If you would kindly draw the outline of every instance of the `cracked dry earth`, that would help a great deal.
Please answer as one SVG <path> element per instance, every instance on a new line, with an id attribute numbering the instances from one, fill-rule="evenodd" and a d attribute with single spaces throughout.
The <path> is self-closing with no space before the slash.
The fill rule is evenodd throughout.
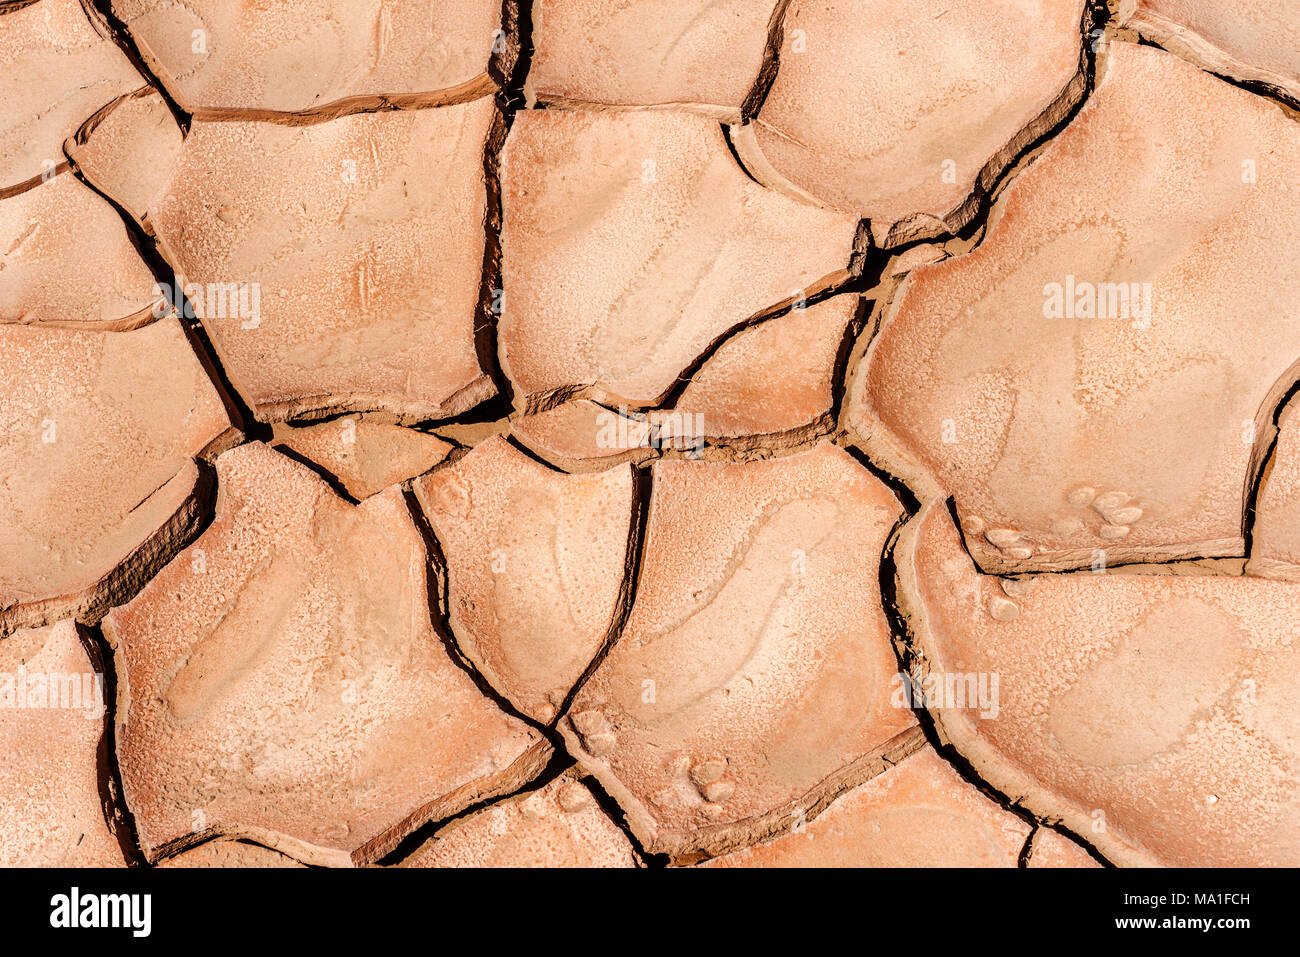
<path id="1" fill-rule="evenodd" d="M 506 0 L 188 0 L 15 0 L 0 9 L 0 700 L 0 864 L 93 866 L 1268 866 L 1300 863 L 1300 22 L 1290 0 Z"/>

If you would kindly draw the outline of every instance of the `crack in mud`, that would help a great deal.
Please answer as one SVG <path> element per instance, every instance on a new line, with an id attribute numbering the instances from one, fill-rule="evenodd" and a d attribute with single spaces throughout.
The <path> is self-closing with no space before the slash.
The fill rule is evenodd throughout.
<path id="1" fill-rule="evenodd" d="M 906 277 L 887 272 L 902 254 L 929 243 L 957 256 L 981 245 L 1000 196 L 1088 102 L 1105 61 L 1095 39 L 1114 42 L 1116 0 L 1089 0 L 1081 24 L 1080 73 L 1043 115 L 1074 99 L 1047 129 L 1030 134 L 1031 123 L 982 168 L 968 199 L 943 219 L 949 230 L 931 236 L 916 223 L 897 222 L 884 249 L 873 247 L 866 219 L 861 222 L 845 274 L 816 288 L 803 302 L 809 307 L 838 296 L 858 296 L 858 308 L 836 349 L 830 413 L 798 435 L 770 434 L 707 442 L 706 459 L 737 463 L 797 451 L 827 436 L 895 494 L 903 509 L 879 556 L 878 589 L 900 671 L 907 674 L 923 659 L 899 603 L 896 547 L 901 531 L 923 507 L 917 493 L 856 443 L 847 423 L 847 392 Z M 500 17 L 507 51 L 493 57 L 487 74 L 457 89 L 415 95 L 350 97 L 310 110 L 292 112 L 234 109 L 184 111 L 167 86 L 147 65 L 125 23 L 113 14 L 109 0 L 84 0 L 152 90 L 159 93 L 185 136 L 193 121 L 254 120 L 292 125 L 322 123 L 351 114 L 437 107 L 493 95 L 497 112 L 481 158 L 487 201 L 474 345 L 481 369 L 498 393 L 458 416 L 416 423 L 414 429 L 452 441 L 457 449 L 435 468 L 446 468 L 487 437 L 505 434 L 511 446 L 551 469 L 564 471 L 508 432 L 513 421 L 579 398 L 603 401 L 595 386 L 563 387 L 524 410 L 515 407 L 515 389 L 502 367 L 498 327 L 501 313 L 503 200 L 501 160 L 506 138 L 520 110 L 547 106 L 527 104 L 526 84 L 533 56 L 532 5 L 528 0 L 504 0 Z M 633 466 L 633 510 L 617 604 L 600 646 L 547 725 L 527 717 L 489 683 L 460 650 L 449 619 L 449 570 L 441 545 L 407 481 L 401 493 L 427 552 L 428 613 L 445 652 L 497 708 L 544 736 L 554 750 L 541 773 L 511 795 L 495 796 L 413 829 L 376 863 L 399 865 L 442 828 L 520 794 L 536 792 L 576 765 L 556 727 L 566 718 L 577 695 L 620 640 L 635 604 L 645 556 L 653 476 L 650 462 Z M 108 643 L 97 624 L 78 628 L 95 670 L 104 674 L 106 713 L 96 768 L 105 817 L 130 866 L 149 866 L 137 840 L 134 817 L 124 797 L 116 747 L 119 688 Z M 1041 834 L 1052 829 L 1078 844 L 1099 863 L 1113 867 L 1084 836 L 1037 815 L 981 778 L 969 760 L 943 739 L 936 720 L 923 703 L 911 707 L 926 742 L 972 787 L 1031 828 L 1018 854 L 1018 867 L 1029 867 Z M 779 72 L 789 0 L 778 0 L 771 13 L 761 68 L 741 107 L 739 124 L 721 126 L 734 163 L 751 181 L 760 183 L 735 146 L 735 131 L 756 120 Z M 272 426 L 259 421 L 225 369 L 201 320 L 181 319 L 191 345 L 219 391 L 234 424 L 251 440 L 273 441 Z M 765 308 L 721 332 L 682 369 L 660 401 L 642 411 L 675 411 L 687 387 L 729 341 L 797 308 L 793 298 Z M 1266 413 L 1274 428 L 1258 439 L 1254 467 L 1247 479 L 1244 556 L 1251 555 L 1257 504 L 1276 450 L 1280 412 L 1300 391 L 1300 379 L 1292 378 Z M 163 289 L 179 289 L 178 277 L 153 238 L 120 203 L 91 184 L 81 170 L 65 162 L 55 172 L 69 171 L 118 213 L 135 248 Z M 668 854 L 649 854 L 631 830 L 621 807 L 593 775 L 582 779 L 648 867 L 669 866 Z M 1300 102 L 1267 85 L 1214 74 L 1225 82 L 1276 103 L 1291 119 L 1300 119 Z M 283 446 L 279 451 L 315 470 L 344 501 L 356 504 L 335 475 Z M 214 517 L 213 495 L 202 505 L 196 527 L 181 548 L 203 533 Z M 821 792 L 815 814 L 863 780 Z M 80 142 L 125 96 L 96 112 L 77 134 Z M 39 184 L 38 177 L 0 192 L 1 200 Z M 183 294 L 172 305 L 182 317 L 195 314 Z M 1092 573 L 1078 570 L 1047 570 L 1016 577 Z M 1183 564 L 1182 558 L 1163 562 L 1132 562 L 1153 568 Z M 656 449 L 656 458 L 680 458 L 684 451 Z M 8 13 L 36 0 L 0 5 Z M 358 413 L 326 411 L 321 420 Z M 959 530 L 954 500 L 945 502 Z M 211 466 L 199 465 L 211 482 Z"/>

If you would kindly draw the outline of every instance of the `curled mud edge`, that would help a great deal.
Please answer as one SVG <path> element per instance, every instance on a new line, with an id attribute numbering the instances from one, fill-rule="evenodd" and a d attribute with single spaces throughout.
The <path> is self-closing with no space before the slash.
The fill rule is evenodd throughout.
<path id="1" fill-rule="evenodd" d="M 158 528 L 139 538 L 123 559 L 97 582 L 74 594 L 54 597 L 31 603 L 18 603 L 0 610 L 0 637 L 16 630 L 45 626 L 70 617 L 84 625 L 94 625 L 112 608 L 127 602 L 202 531 L 215 497 L 215 482 L 210 466 L 205 462 L 184 468 L 135 507 L 133 512 L 152 501 L 179 497 L 179 503 L 169 517 Z"/>
<path id="2" fill-rule="evenodd" d="M 977 732 L 963 712 L 951 709 L 927 709 L 928 718 L 941 743 L 948 746 L 966 763 L 982 790 L 1000 796 L 1000 802 L 1009 809 L 1020 808 L 1029 813 L 1037 824 L 1062 828 L 1076 841 L 1107 862 L 1118 862 L 1126 866 L 1159 867 L 1160 862 L 1139 848 L 1108 831 L 1092 834 L 1092 819 L 1086 809 L 1044 797 L 1045 790 L 1029 775 L 1010 765 Z M 928 509 L 947 508 L 945 503 L 933 502 L 917 511 L 901 529 L 893 549 L 897 588 L 894 598 L 900 618 L 899 652 L 908 671 L 924 677 L 935 671 L 932 662 L 935 641 L 923 602 L 916 597 L 919 593 L 913 563 L 918 529 Z"/>
<path id="3" fill-rule="evenodd" d="M 1061 831 L 1101 863 L 1111 866 L 1105 847 L 1098 847 L 1080 835 L 1090 833 L 1092 821 L 1086 814 L 1072 819 L 1058 815 L 1054 803 L 1027 800 L 1036 783 L 1027 774 L 1011 779 L 1011 786 L 997 774 L 1002 765 L 995 760 L 996 751 L 982 744 L 980 737 L 957 710 L 955 721 L 946 720 L 944 708 L 931 710 L 921 705 L 913 708 L 931 745 L 966 780 L 1001 807 L 1034 825 L 1019 864 L 1028 867 L 1038 829 L 1049 826 Z M 916 582 L 911 563 L 918 527 L 928 508 L 949 507 L 947 503 L 909 508 L 909 513 L 895 531 L 882 564 L 882 587 L 901 670 L 923 681 L 933 670 L 927 649 L 930 636 L 922 602 L 917 600 Z"/>
<path id="4" fill-rule="evenodd" d="M 1091 34 L 1104 24 L 1105 14 L 1085 3 L 1079 28 L 1081 40 L 1077 70 L 1042 112 L 1007 141 L 980 169 L 966 198 L 944 214 L 918 213 L 896 222 L 868 221 L 875 242 L 884 250 L 897 250 L 915 243 L 939 241 L 959 236 L 982 215 L 1005 184 L 1008 174 L 1013 174 L 1033 152 L 1045 144 L 1074 118 L 1095 85 L 1096 66 Z M 755 182 L 807 204 L 825 208 L 835 208 L 788 179 L 764 155 L 754 131 L 758 123 L 774 135 L 790 139 L 787 134 L 763 122 L 758 113 L 777 72 L 774 68 L 752 110 L 746 110 L 744 123 L 731 127 L 729 139 L 739 162 Z"/>

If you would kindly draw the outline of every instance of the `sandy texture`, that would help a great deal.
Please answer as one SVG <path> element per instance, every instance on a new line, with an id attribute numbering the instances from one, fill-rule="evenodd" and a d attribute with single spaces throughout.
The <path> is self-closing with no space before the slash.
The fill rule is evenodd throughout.
<path id="1" fill-rule="evenodd" d="M 526 91 L 531 102 L 634 107 L 676 106 L 694 109 L 729 120 L 737 120 L 764 68 L 771 20 L 784 4 L 771 0 L 666 0 L 650 3 L 630 3 L 625 0 L 539 0 L 532 6 L 534 53 Z"/>
<path id="2" fill-rule="evenodd" d="M 148 207 L 158 191 L 164 186 L 183 149 L 182 132 L 164 98 L 148 87 L 119 99 L 86 122 L 76 135 L 65 141 L 63 150 L 75 168 L 101 193 L 116 202 L 149 233 L 153 231 L 148 219 Z"/>
<path id="3" fill-rule="evenodd" d="M 926 748 L 837 799 L 811 823 L 799 822 L 782 836 L 712 861 L 707 866 L 734 867 L 1014 867 L 1031 828 L 1026 822 L 998 806 L 963 779 L 932 749 Z"/>
<path id="4" fill-rule="evenodd" d="M 200 868 L 718 866 L 1034 867 L 1300 865 L 1300 268 L 1300 17 L 1284 0 L 0 0 L 0 747 L 0 863 Z M 11 676 L 31 666 L 111 694 L 76 708 L 15 704 Z"/>
<path id="5" fill-rule="evenodd" d="M 459 648 L 496 689 L 528 716 L 543 722 L 553 721 L 571 689 L 607 641 L 616 617 L 623 609 L 629 560 L 628 540 L 635 509 L 632 468 L 626 466 L 592 475 L 564 475 L 536 462 L 498 436 L 483 442 L 455 464 L 419 479 L 413 488 L 438 541 L 446 567 L 450 621 Z"/>
<path id="6" fill-rule="evenodd" d="M 100 668 L 91 661 L 75 623 L 66 620 L 47 627 L 17 632 L 0 642 L 0 744 L 6 759 L 0 763 L 0 867 L 121 867 L 126 864 L 120 845 L 107 824 L 100 782 L 105 716 L 104 688 Z"/>
<path id="7" fill-rule="evenodd" d="M 1097 868 L 1102 867 L 1082 846 L 1050 828 L 1040 828 L 1035 831 L 1032 841 L 1031 854 L 1027 866 L 1031 868 Z"/>
<path id="8" fill-rule="evenodd" d="M 1300 403 L 1293 399 L 1281 415 L 1275 449 L 1257 498 L 1251 553 L 1246 569 L 1247 574 L 1300 582 L 1300 412 Z"/>
<path id="9" fill-rule="evenodd" d="M 336 481 L 349 495 L 358 500 L 364 499 L 390 486 L 423 474 L 447 458 L 455 447 L 438 437 L 406 428 L 353 417 L 348 417 L 317 425 L 281 431 L 277 446 L 287 448 Z"/>
<path id="10" fill-rule="evenodd" d="M 974 214 L 978 198 L 1029 143 L 1058 123 L 1082 97 L 1084 86 L 1081 27 L 1086 4 L 1081 0 L 908 0 L 792 0 L 786 18 L 779 72 L 755 123 L 738 142 L 751 173 L 770 186 L 870 219 L 876 242 L 886 246 L 960 229 Z"/>
<path id="11" fill-rule="evenodd" d="M 403 863 L 407 867 L 525 867 L 548 868 L 623 868 L 639 866 L 637 856 L 629 840 L 601 808 L 591 790 L 572 772 L 567 772 L 540 789 L 524 793 L 447 825 Z"/>
<path id="12" fill-rule="evenodd" d="M 165 314 L 166 307 L 151 272 L 132 243 L 125 225 L 113 207 L 67 171 L 12 197 L 0 200 L 0 248 L 5 252 L 0 273 L 0 322 L 115 330 L 133 329 Z M 95 250 L 94 256 L 86 256 L 87 249 Z"/>
<path id="13" fill-rule="evenodd" d="M 1299 784 L 1300 738 L 1294 692 L 1300 669 L 1294 624 L 1300 614 L 1300 590 L 1293 585 L 1238 577 L 1146 576 L 1081 573 L 1037 576 L 1009 596 L 996 578 L 981 576 L 965 552 L 947 509 L 930 504 L 905 529 L 898 547 L 899 599 L 923 673 L 941 676 L 998 675 L 998 714 L 989 718 L 954 697 L 932 712 L 947 738 L 988 783 L 1042 818 L 1061 821 L 1117 864 L 1135 866 L 1293 866 L 1300 861 Z"/>
<path id="14" fill-rule="evenodd" d="M 9 426 L 0 438 L 0 529 L 0 630 L 47 623 L 66 617 L 97 618 L 107 606 L 128 598 L 193 535 L 205 486 L 193 460 L 217 452 L 239 439 L 221 398 L 173 317 L 130 332 L 79 332 L 0 324 L 0 414 Z"/>
<path id="15" fill-rule="evenodd" d="M 691 429 L 710 440 L 743 440 L 736 444 L 753 445 L 756 437 L 798 442 L 829 430 L 835 405 L 835 392 L 847 346 L 860 327 L 859 297 L 842 295 L 788 312 L 740 332 L 720 346 L 691 379 L 674 406 L 678 412 L 692 415 Z"/>
<path id="16" fill-rule="evenodd" d="M 715 121 L 679 112 L 589 113 L 544 111 L 519 114 L 507 140 L 503 160 L 504 220 L 502 239 L 505 298 L 499 329 L 502 364 L 515 387 L 517 405 L 529 411 L 548 398 L 585 387 L 591 399 L 635 406 L 656 405 L 675 384 L 678 374 L 717 339 L 750 318 L 848 278 L 857 224 L 853 217 L 808 206 L 757 186 L 737 166 Z"/>
<path id="17" fill-rule="evenodd" d="M 579 693 L 561 726 L 566 743 L 581 765 L 595 775 L 626 812 L 629 824 L 647 849 L 685 858 L 695 849 L 717 854 L 779 831 L 801 812 L 811 817 L 840 791 L 882 769 L 885 755 L 896 760 L 918 744 L 912 711 L 892 706 L 888 689 L 896 666 L 877 589 L 879 551 L 901 511 L 892 494 L 841 450 L 822 445 L 788 458 L 733 466 L 668 460 L 655 463 L 645 554 L 632 613 L 618 643 Z"/>
<path id="18" fill-rule="evenodd" d="M 1143 36 L 1211 71 L 1240 80 L 1262 84 L 1300 103 L 1300 16 L 1291 0 L 1119 0 L 1118 22 L 1138 30 Z"/>
<path id="19" fill-rule="evenodd" d="M 1243 554 L 1245 496 L 1271 440 L 1273 409 L 1297 375 L 1297 353 L 1275 344 L 1294 341 L 1300 323 L 1300 275 L 1277 267 L 1300 227 L 1300 198 L 1290 172 L 1300 158 L 1300 127 L 1275 107 L 1154 48 L 1114 43 L 1103 82 L 1078 116 L 1008 190 L 986 240 L 971 253 L 911 272 L 849 393 L 851 423 L 872 449 L 917 490 L 954 495 L 970 550 L 985 571 L 1018 571 Z M 1087 314 L 1085 285 L 1113 284 L 1098 316 Z M 1126 316 L 1118 285 L 1130 294 Z"/>
<path id="20" fill-rule="evenodd" d="M 215 839 L 160 862 L 157 866 L 167 868 L 277 868 L 301 868 L 305 866 L 291 858 L 272 850 L 258 845 L 240 841 Z"/>
<path id="21" fill-rule="evenodd" d="M 125 24 L 149 66 L 188 112 L 219 109 L 249 112 L 280 111 L 315 115 L 362 107 L 372 108 L 392 99 L 410 107 L 464 98 L 492 88 L 487 70 L 494 51 L 505 53 L 506 40 L 501 34 L 501 4 L 492 0 L 406 0 L 392 5 L 381 0 L 278 0 L 272 5 L 248 0 L 187 0 L 183 4 L 159 0 L 111 0 L 111 9 Z"/>
<path id="22" fill-rule="evenodd" d="M 115 652 L 119 689 L 117 741 L 123 782 L 144 850 L 151 858 L 211 834 L 249 838 L 307 863 L 341 865 L 369 862 L 391 850 L 410 830 L 496 794 L 510 792 L 537 774 L 551 750 L 543 737 L 493 705 L 448 655 L 430 622 L 425 549 L 405 502 L 396 488 L 350 507 L 310 470 L 256 442 L 225 453 L 216 463 L 220 495 L 213 524 L 133 601 L 111 613 L 102 626 Z"/>
<path id="23" fill-rule="evenodd" d="M 518 417 L 512 423 L 511 432 L 519 442 L 552 464 L 571 472 L 601 469 L 626 462 L 640 464 L 655 456 L 650 446 L 653 431 L 646 417 L 627 409 L 609 409 L 583 398 L 563 403 L 543 412 Z"/>
<path id="24" fill-rule="evenodd" d="M 237 121 L 195 122 L 173 175 L 148 211 L 165 253 L 185 282 L 201 286 L 194 306 L 234 382 L 264 421 L 313 414 L 381 409 L 407 421 L 441 418 L 462 412 L 492 395 L 495 388 L 479 367 L 474 331 L 484 250 L 483 148 L 496 116 L 491 98 L 482 98 L 467 105 L 417 111 L 361 114 L 307 127 Z"/>
<path id="25" fill-rule="evenodd" d="M 110 38 L 103 34 L 103 27 L 89 19 L 79 0 L 43 0 L 0 16 L 0 89 L 4 89 L 5 109 L 0 115 L 0 192 L 36 180 L 63 162 L 63 139 L 75 133 L 85 119 L 116 98 L 140 87 L 143 81 Z"/>

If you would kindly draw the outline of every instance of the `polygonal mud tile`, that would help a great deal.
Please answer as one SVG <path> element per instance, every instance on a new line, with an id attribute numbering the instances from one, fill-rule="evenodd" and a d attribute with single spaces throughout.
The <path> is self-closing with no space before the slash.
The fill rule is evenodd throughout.
<path id="1" fill-rule="evenodd" d="M 546 411 L 520 417 L 512 423 L 512 433 L 518 441 L 553 464 L 570 472 L 598 470 L 626 462 L 640 464 L 654 457 L 656 452 L 651 448 L 652 430 L 647 417 L 624 410 L 611 410 L 584 398 L 562 403 Z"/>
<path id="2" fill-rule="evenodd" d="M 1292 0 L 1120 0 L 1117 21 L 1211 72 L 1265 85 L 1300 101 L 1300 20 Z"/>
<path id="3" fill-rule="evenodd" d="M 75 168 L 100 192 L 114 200 L 148 231 L 153 232 L 147 218 L 148 206 L 160 184 L 165 183 L 183 148 L 183 134 L 164 98 L 151 88 L 144 88 L 135 94 L 121 98 L 90 121 L 64 143 L 64 151 Z"/>
<path id="4" fill-rule="evenodd" d="M 129 596 L 192 534 L 207 492 L 193 459 L 214 454 L 239 439 L 225 406 L 175 318 L 167 318 L 131 332 L 84 332 L 0 324 L 0 420 L 7 424 L 0 438 L 0 513 L 0 631 L 77 616 L 88 619 Z"/>
<path id="5" fill-rule="evenodd" d="M 830 428 L 835 402 L 834 391 L 847 350 L 858 327 L 860 298 L 845 294 L 765 321 L 742 331 L 721 345 L 694 375 L 673 408 L 692 417 L 692 430 L 706 438 L 751 446 L 759 436 L 778 436 L 788 442 L 805 441 Z"/>
<path id="6" fill-rule="evenodd" d="M 158 863 L 159 868 L 301 868 L 305 866 L 292 858 L 270 849 L 242 841 L 214 839 Z"/>
<path id="7" fill-rule="evenodd" d="M 888 489 L 841 449 L 825 444 L 789 457 L 736 465 L 672 460 L 655 463 L 646 543 L 633 610 L 617 643 L 581 690 L 560 726 L 569 749 L 620 805 L 645 848 L 688 861 L 695 850 L 719 854 L 779 832 L 801 816 L 811 817 L 835 796 L 921 745 L 912 710 L 893 703 L 888 687 L 897 668 L 879 592 L 879 557 L 902 508 Z"/>
<path id="8" fill-rule="evenodd" d="M 108 825 L 100 785 L 100 770 L 104 760 L 105 709 L 103 675 L 89 656 L 74 622 L 65 621 L 43 628 L 19 631 L 0 641 L 0 743 L 6 758 L 0 765 L 0 867 L 121 867 L 126 863 L 120 846 Z"/>
<path id="9" fill-rule="evenodd" d="M 540 789 L 510 798 L 444 827 L 402 864 L 406 867 L 534 867 L 557 868 L 585 867 L 614 868 L 638 867 L 637 855 L 625 835 L 601 808 L 589 787 L 574 772 L 567 772 Z"/>
<path id="10" fill-rule="evenodd" d="M 1252 550 L 1245 569 L 1248 574 L 1277 579 L 1300 581 L 1300 411 L 1300 400 L 1291 400 L 1279 418 L 1279 431 L 1275 448 L 1259 490 L 1252 530 Z"/>
<path id="11" fill-rule="evenodd" d="M 6 109 L 0 117 L 0 192 L 54 171 L 63 160 L 62 143 L 99 109 L 124 94 L 143 86 L 144 81 L 97 20 L 91 21 L 79 0 L 42 0 L 0 16 L 0 88 L 6 92 Z"/>
<path id="12" fill-rule="evenodd" d="M 413 488 L 440 546 L 446 564 L 449 617 L 458 646 L 495 689 L 528 716 L 547 723 L 553 719 L 571 689 L 606 642 L 625 601 L 632 557 L 627 543 L 636 506 L 632 469 L 628 466 L 590 475 L 565 475 L 542 466 L 498 436 L 476 446 L 457 463 L 416 480 Z"/>
<path id="13" fill-rule="evenodd" d="M 345 411 L 387 410 L 405 423 L 459 414 L 493 394 L 495 388 L 480 367 L 474 336 L 485 244 L 486 189 L 483 176 L 483 149 L 497 115 L 492 100 L 485 97 L 466 105 L 423 110 L 360 114 L 304 127 L 241 121 L 194 122 L 170 181 L 157 192 L 148 212 L 164 253 L 178 271 L 193 306 L 237 387 L 265 421 Z"/>
<path id="14" fill-rule="evenodd" d="M 784 835 L 711 861 L 706 866 L 741 867 L 1015 867 L 1032 826 L 999 806 L 966 781 L 932 749 L 927 747 L 837 799 L 812 822 L 797 821 Z"/>
<path id="15" fill-rule="evenodd" d="M 1041 827 L 1035 831 L 1032 839 L 1030 857 L 1026 865 L 1030 868 L 1098 868 L 1103 866 L 1080 845 L 1051 828 Z"/>
<path id="16" fill-rule="evenodd" d="M 1300 160 L 1300 127 L 1265 99 L 1243 92 L 1156 48 L 1112 42 L 1104 80 L 1077 117 L 1014 182 L 998 205 L 987 237 L 974 252 L 911 272 L 850 388 L 850 423 L 877 457 L 924 496 L 953 494 L 971 552 L 986 571 L 1026 571 L 1206 556 L 1242 555 L 1246 496 L 1271 441 L 1273 410 L 1300 371 L 1300 272 L 1278 267 L 1297 251 L 1300 203 L 1293 172 Z"/>
<path id="17" fill-rule="evenodd" d="M 1300 679 L 1300 649 L 1295 640 L 1300 608 L 1300 586 L 1237 576 L 1150 576 L 1093 574 L 1042 575 L 1012 584 L 979 574 L 963 547 L 947 507 L 928 504 L 902 533 L 897 549 L 900 607 L 912 636 L 925 703 L 943 735 L 991 786 L 1045 820 L 1060 821 L 1116 864 L 1146 866 L 1296 866 L 1300 857 L 1300 714 L 1294 691 Z"/>
<path id="18" fill-rule="evenodd" d="M 187 0 L 184 5 L 164 0 L 111 0 L 110 6 L 137 42 L 142 57 L 187 112 L 226 109 L 253 115 L 279 111 L 321 116 L 351 109 L 372 109 L 394 102 L 406 107 L 460 101 L 491 91 L 493 84 L 487 72 L 493 53 L 506 53 L 507 39 L 501 32 L 501 4 L 492 0 L 408 0 L 394 5 L 378 0 L 283 0 L 271 5 L 250 0 Z"/>
<path id="19" fill-rule="evenodd" d="M 754 88 L 762 82 L 769 34 L 783 5 L 773 0 L 671 0 L 649 4 L 610 0 L 538 0 L 532 7 L 534 53 L 525 89 L 529 102 L 570 103 L 598 106 L 671 106 L 697 109 L 722 119 L 737 121 Z"/>
<path id="20" fill-rule="evenodd" d="M 257 442 L 225 452 L 216 462 L 219 492 L 216 519 L 199 539 L 165 568 L 131 603 L 113 610 L 103 623 L 121 682 L 117 741 L 123 784 L 145 854 L 153 858 L 212 834 L 247 838 L 308 863 L 342 865 L 374 861 L 424 822 L 450 815 L 480 800 L 514 790 L 537 774 L 551 751 L 545 739 L 486 699 L 437 638 L 431 622 L 424 544 L 399 489 L 389 489 L 354 507 L 337 497 L 314 472 Z"/>
<path id="21" fill-rule="evenodd" d="M 638 406 L 658 404 L 675 384 L 680 373 L 718 339 L 747 320 L 846 280 L 859 265 L 856 218 L 809 206 L 754 184 L 735 163 L 718 123 L 696 114 L 657 111 L 588 113 L 548 110 L 519 113 L 507 141 L 502 162 L 504 217 L 502 237 L 504 298 L 499 328 L 502 364 L 515 386 L 518 406 L 535 412 L 555 396 L 566 397 L 582 386 L 597 401 Z"/>
<path id="22" fill-rule="evenodd" d="M 115 330 L 133 329 L 164 314 L 166 307 L 150 269 L 138 253 L 119 214 L 97 194 L 66 171 L 23 192 L 0 201 L 0 322 Z"/>
<path id="23" fill-rule="evenodd" d="M 958 230 L 974 217 L 980 197 L 1028 145 L 1063 119 L 1084 94 L 1086 78 L 1081 31 L 1087 7 L 1085 0 L 917 0 L 901 5 L 891 0 L 794 0 L 787 11 L 778 74 L 755 122 L 737 133 L 737 148 L 752 173 L 762 182 L 804 198 L 869 218 L 877 243 L 888 246 Z"/>
<path id="24" fill-rule="evenodd" d="M 455 447 L 433 435 L 398 426 L 374 422 L 364 419 L 344 418 L 332 422 L 280 432 L 275 447 L 284 447 L 326 472 L 354 499 L 361 500 L 391 485 L 400 483 L 427 471 L 444 460 Z"/>

